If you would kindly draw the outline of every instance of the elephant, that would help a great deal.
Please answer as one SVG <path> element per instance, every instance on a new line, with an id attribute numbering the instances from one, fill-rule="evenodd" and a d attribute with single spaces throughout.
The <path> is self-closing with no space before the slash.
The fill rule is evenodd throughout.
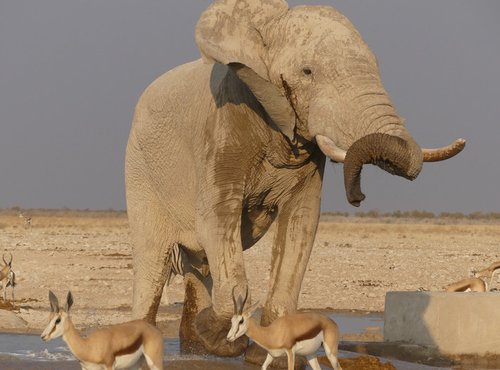
<path id="1" fill-rule="evenodd" d="M 179 336 L 183 350 L 203 350 L 226 357 L 241 354 L 249 344 L 243 339 L 230 343 L 225 340 L 233 311 L 232 291 L 241 292 L 248 288 L 242 252 L 252 246 L 273 226 L 274 236 L 271 253 L 269 290 L 262 311 L 262 324 L 267 325 L 276 318 L 296 310 L 301 285 L 318 227 L 322 183 L 326 159 L 343 163 L 345 192 L 349 203 L 358 207 L 365 197 L 361 190 L 360 180 L 363 164 L 373 164 L 388 172 L 411 180 L 417 177 L 424 162 L 449 159 L 464 149 L 465 141 L 460 138 L 444 148 L 422 149 L 411 136 L 383 86 L 376 57 L 353 25 L 345 16 L 331 6 L 300 6 L 289 8 L 285 0 L 215 0 L 201 15 L 195 30 L 195 39 L 202 57 L 166 72 L 145 89 L 136 106 L 126 151 L 125 174 L 127 207 L 133 247 L 133 316 L 155 322 L 163 287 L 167 278 L 172 248 L 176 245 L 182 249 L 185 260 L 184 283 L 186 291 Z"/>

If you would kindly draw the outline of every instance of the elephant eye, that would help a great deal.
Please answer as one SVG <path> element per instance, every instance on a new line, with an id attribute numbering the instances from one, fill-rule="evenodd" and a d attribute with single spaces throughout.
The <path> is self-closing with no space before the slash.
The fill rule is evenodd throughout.
<path id="1" fill-rule="evenodd" d="M 305 75 L 309 75 L 312 74 L 312 70 L 310 68 L 306 67 L 304 68 L 302 69 L 304 70 L 302 70 Z"/>

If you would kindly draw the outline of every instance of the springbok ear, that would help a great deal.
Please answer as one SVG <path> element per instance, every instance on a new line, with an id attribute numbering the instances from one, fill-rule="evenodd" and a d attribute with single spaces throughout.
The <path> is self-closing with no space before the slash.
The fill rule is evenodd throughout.
<path id="1" fill-rule="evenodd" d="M 68 292 L 65 307 L 65 311 L 68 312 L 73 304 L 73 297 L 71 292 L 69 290 Z"/>
<path id="2" fill-rule="evenodd" d="M 258 301 L 253 304 L 246 310 L 244 314 L 248 316 L 249 317 L 251 317 L 259 307 L 260 306 L 260 302 Z"/>
<path id="3" fill-rule="evenodd" d="M 49 299 L 51 310 L 51 312 L 57 312 L 59 311 L 59 307 L 58 300 L 54 293 L 53 292 L 49 290 Z"/>

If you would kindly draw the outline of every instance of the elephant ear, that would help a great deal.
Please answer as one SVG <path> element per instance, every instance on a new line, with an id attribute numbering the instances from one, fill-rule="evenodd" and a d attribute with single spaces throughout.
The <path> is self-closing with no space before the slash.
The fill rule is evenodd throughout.
<path id="1" fill-rule="evenodd" d="M 289 102 L 281 93 L 278 87 L 261 77 L 251 69 L 240 63 L 232 63 L 228 65 L 250 89 L 269 115 L 277 128 L 293 142 L 294 138 L 295 114 Z"/>
<path id="2" fill-rule="evenodd" d="M 270 81 L 266 64 L 267 56 L 266 44 L 263 38 L 263 29 L 266 24 L 287 12 L 288 6 L 286 2 L 282 0 L 216 0 L 201 16 L 196 27 L 196 41 L 205 63 L 221 63 L 230 66 L 250 89 L 262 105 L 278 128 L 292 141 L 295 127 L 295 114 L 285 94 L 284 88 L 281 89 Z"/>

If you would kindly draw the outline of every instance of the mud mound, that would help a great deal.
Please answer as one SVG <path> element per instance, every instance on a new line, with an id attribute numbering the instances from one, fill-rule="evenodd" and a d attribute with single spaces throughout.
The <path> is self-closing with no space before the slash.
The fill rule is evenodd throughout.
<path id="1" fill-rule="evenodd" d="M 370 356 L 360 356 L 360 357 L 345 359 L 340 359 L 339 361 L 341 366 L 343 370 L 357 370 L 361 369 L 366 370 L 397 370 L 390 362 L 382 363 L 378 358 Z M 332 368 L 327 358 L 323 356 L 318 358 L 319 363 L 328 367 L 328 368 Z"/>
<path id="2" fill-rule="evenodd" d="M 12 311 L 16 311 L 20 309 L 22 304 L 24 304 L 34 302 L 38 302 L 38 300 L 37 299 L 27 298 L 28 299 L 23 299 L 15 300 L 14 302 L 10 301 L 9 300 L 4 302 L 4 301 L 0 299 L 0 309 L 5 310 Z"/>
<path id="3" fill-rule="evenodd" d="M 4 302 L 5 301 L 0 300 L 0 309 L 11 311 L 16 310 L 17 308 L 12 302 L 8 301 Z"/>

